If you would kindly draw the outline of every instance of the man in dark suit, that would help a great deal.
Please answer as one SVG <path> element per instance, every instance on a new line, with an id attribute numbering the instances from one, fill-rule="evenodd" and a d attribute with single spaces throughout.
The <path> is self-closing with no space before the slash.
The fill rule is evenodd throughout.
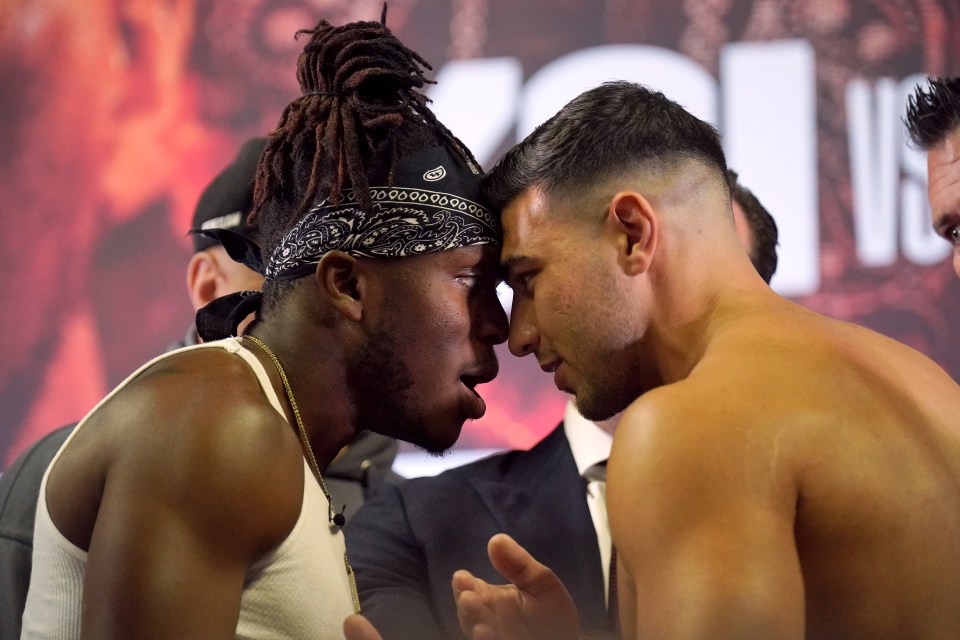
<path id="1" fill-rule="evenodd" d="M 579 607 L 583 628 L 602 632 L 609 629 L 605 592 L 605 561 L 609 559 L 609 534 L 603 521 L 600 537 L 606 537 L 606 547 L 599 543 L 594 515 L 605 522 L 605 509 L 600 515 L 591 512 L 598 494 L 584 474 L 609 454 L 610 434 L 577 414 L 569 405 L 564 422 L 529 451 L 509 451 L 443 473 L 435 477 L 411 479 L 396 485 L 382 485 L 354 517 L 345 530 L 349 556 L 355 571 L 364 615 L 373 622 L 386 640 L 436 640 L 461 637 L 450 582 L 453 572 L 464 567 L 487 580 L 500 581 L 486 554 L 487 542 L 494 533 L 507 532 L 554 569 L 568 587 Z"/>
<path id="2" fill-rule="evenodd" d="M 611 547 L 606 515 L 604 475 L 597 472 L 608 457 L 616 418 L 596 425 L 580 416 L 570 402 L 562 423 L 530 451 L 508 451 L 443 473 L 435 477 L 412 479 L 397 485 L 383 485 L 360 510 L 345 530 L 347 548 L 356 577 L 363 613 L 386 640 L 440 640 L 462 638 L 451 588 L 451 575 L 461 568 L 490 583 L 504 582 L 487 557 L 487 543 L 493 534 L 507 532 L 536 558 L 553 569 L 570 592 L 581 617 L 581 628 L 591 635 L 613 634 L 613 611 L 608 611 Z M 738 235 L 759 273 L 768 284 L 777 266 L 778 229 L 771 215 L 731 170 L 728 178 L 735 210 Z"/>

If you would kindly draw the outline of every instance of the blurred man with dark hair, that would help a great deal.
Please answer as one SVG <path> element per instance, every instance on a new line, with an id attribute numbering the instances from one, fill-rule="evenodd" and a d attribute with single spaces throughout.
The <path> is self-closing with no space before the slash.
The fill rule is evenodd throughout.
<path id="1" fill-rule="evenodd" d="M 778 230 L 775 220 L 754 194 L 739 182 L 737 172 L 728 168 L 727 177 L 732 199 L 732 207 L 737 234 L 758 273 L 769 284 L 776 270 L 778 261 L 777 251 L 778 239 Z"/>
<path id="2" fill-rule="evenodd" d="M 908 97 L 906 123 L 911 142 L 927 152 L 928 176 L 928 192 L 934 230 L 952 246 L 954 251 L 953 264 L 955 272 L 960 276 L 960 77 L 948 78 L 928 78 L 928 87 L 917 86 L 914 94 Z"/>

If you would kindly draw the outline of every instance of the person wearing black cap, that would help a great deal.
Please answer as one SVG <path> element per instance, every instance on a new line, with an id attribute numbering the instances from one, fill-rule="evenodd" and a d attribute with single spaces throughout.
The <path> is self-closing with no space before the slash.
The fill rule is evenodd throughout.
<path id="1" fill-rule="evenodd" d="M 160 357 L 141 367 L 81 421 L 48 467 L 38 503 L 31 582 L 23 621 L 25 638 L 64 637 L 343 638 L 344 620 L 359 609 L 342 535 L 343 507 L 329 495 L 322 474 L 340 450 L 365 428 L 405 440 L 439 452 L 454 444 L 466 419 L 482 417 L 486 406 L 475 388 L 498 373 L 494 346 L 507 338 L 507 321 L 496 294 L 501 236 L 498 221 L 479 199 L 480 170 L 471 153 L 433 116 L 423 92 L 425 63 L 387 30 L 382 20 L 335 27 L 324 21 L 301 33 L 308 40 L 297 66 L 303 94 L 288 105 L 259 162 L 251 221 L 258 226 L 259 243 L 229 230 L 206 231 L 220 238 L 229 254 L 266 276 L 262 294 L 248 291 L 217 299 L 198 312 L 198 334 L 205 342 Z M 257 319 L 237 338 L 237 327 L 253 311 Z"/>
<path id="2" fill-rule="evenodd" d="M 259 136 L 244 143 L 235 159 L 211 181 L 201 194 L 193 218 L 193 228 L 198 230 L 225 229 L 256 239 L 256 227 L 247 221 L 252 206 L 254 178 L 258 161 L 267 139 Z M 263 283 L 263 277 L 248 267 L 231 259 L 221 244 L 213 236 L 194 233 L 192 237 L 194 252 L 187 266 L 187 286 L 191 302 L 196 311 L 218 297 L 243 290 L 259 290 Z M 173 346 L 188 346 L 198 343 L 195 324 L 191 322 L 183 341 Z"/>

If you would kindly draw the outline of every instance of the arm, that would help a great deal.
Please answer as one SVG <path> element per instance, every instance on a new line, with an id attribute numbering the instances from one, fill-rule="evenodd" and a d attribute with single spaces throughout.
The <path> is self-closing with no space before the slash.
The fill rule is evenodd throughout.
<path id="1" fill-rule="evenodd" d="M 363 613 L 387 640 L 443 640 L 444 634 L 437 619 L 427 573 L 427 559 L 412 530 L 399 485 L 384 483 L 364 504 L 347 525 L 345 532 L 348 553 L 355 573 Z"/>
<path id="2" fill-rule="evenodd" d="M 737 399 L 702 397 L 694 408 L 658 397 L 638 401 L 619 424 L 608 470 L 608 503 L 612 535 L 619 554 L 622 629 L 626 638 L 802 638 L 804 633 L 804 587 L 793 534 L 796 498 L 785 454 L 777 455 L 781 435 L 763 427 L 747 428 L 750 417 L 731 412 Z"/>
<path id="3" fill-rule="evenodd" d="M 203 638 L 234 638 L 245 574 L 251 565 L 286 537 L 296 522 L 302 498 L 303 476 L 300 447 L 288 425 L 267 406 L 234 407 L 226 413 L 204 409 L 177 413 L 174 420 L 163 407 L 189 395 L 159 393 L 146 402 L 119 401 L 105 417 L 137 426 L 123 430 L 124 441 L 111 458 L 90 543 L 85 577 L 82 622 L 82 637 L 99 639 L 151 637 Z"/>

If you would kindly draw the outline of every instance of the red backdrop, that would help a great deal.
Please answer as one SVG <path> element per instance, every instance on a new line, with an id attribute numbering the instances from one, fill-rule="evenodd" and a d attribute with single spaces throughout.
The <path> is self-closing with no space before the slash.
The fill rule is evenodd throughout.
<path id="1" fill-rule="evenodd" d="M 781 224 L 781 271 L 774 283 L 784 294 L 825 313 L 872 327 L 923 350 L 956 377 L 960 374 L 960 343 L 951 332 L 951 318 L 960 317 L 960 285 L 950 270 L 946 245 L 929 234 L 923 157 L 902 145 L 903 94 L 921 74 L 960 74 L 960 7 L 952 0 L 531 0 L 391 0 L 388 25 L 432 63 L 442 83 L 433 90 L 438 112 L 487 164 L 580 89 L 624 74 L 650 83 L 715 122 L 723 132 L 732 163 Z M 335 23 L 379 17 L 380 0 L 4 0 L 0 8 L 0 258 L 4 273 L 0 373 L 0 468 L 42 433 L 79 418 L 130 371 L 183 334 L 192 316 L 184 287 L 189 244 L 184 236 L 197 195 L 247 137 L 268 132 L 285 104 L 296 94 L 294 67 L 299 46 L 291 34 L 325 17 Z M 490 408 L 485 419 L 466 426 L 460 447 L 529 446 L 560 419 L 564 400 L 532 360 L 519 361 L 502 349 L 503 375 L 484 390 Z"/>

